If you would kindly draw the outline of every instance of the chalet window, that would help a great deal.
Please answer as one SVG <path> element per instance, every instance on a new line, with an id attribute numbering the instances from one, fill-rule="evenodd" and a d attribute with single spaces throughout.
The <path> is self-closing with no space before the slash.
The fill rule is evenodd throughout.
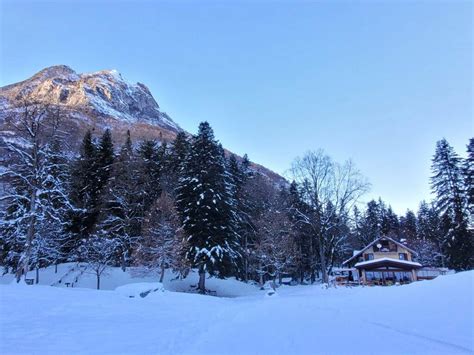
<path id="1" fill-rule="evenodd" d="M 407 255 L 406 253 L 399 253 L 399 259 L 402 260 L 408 260 Z"/>
<path id="2" fill-rule="evenodd" d="M 374 254 L 372 253 L 368 253 L 364 255 L 365 261 L 372 260 L 374 259 Z"/>

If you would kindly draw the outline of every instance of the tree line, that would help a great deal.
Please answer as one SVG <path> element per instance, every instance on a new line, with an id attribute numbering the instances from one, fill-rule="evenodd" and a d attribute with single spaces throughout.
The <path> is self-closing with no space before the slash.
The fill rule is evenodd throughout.
<path id="1" fill-rule="evenodd" d="M 6 270 L 15 272 L 18 280 L 30 270 L 67 261 L 87 262 L 96 275 L 99 289 L 101 273 L 110 265 L 123 267 L 136 266 L 143 272 L 157 274 L 162 282 L 165 270 L 172 269 L 184 278 L 192 268 L 199 273 L 198 291 L 204 294 L 206 275 L 221 277 L 233 276 L 244 281 L 264 282 L 289 277 L 300 283 L 315 282 L 318 278 L 327 283 L 330 271 L 357 250 L 379 236 L 386 235 L 410 244 L 424 265 L 444 266 L 460 270 L 471 269 L 473 264 L 472 239 L 474 144 L 470 139 L 467 159 L 461 159 L 445 139 L 438 142 L 433 160 L 432 188 L 436 197 L 432 203 L 422 202 L 417 214 L 411 211 L 399 217 L 381 200 L 369 202 L 365 208 L 361 208 L 360 199 L 369 189 L 369 183 L 351 162 L 337 163 L 321 150 L 307 153 L 294 161 L 290 169 L 291 183 L 278 184 L 253 168 L 247 156 L 240 158 L 224 151 L 207 122 L 201 123 L 195 136 L 181 131 L 171 143 L 148 140 L 133 142 L 128 131 L 124 145 L 115 146 L 109 129 L 96 138 L 90 130 L 84 135 L 79 152 L 72 154 L 68 148 L 68 135 L 63 129 L 64 116 L 56 107 L 28 103 L 5 122 L 15 135 L 2 139 L 0 173 L 3 190 L 0 202 L 0 261 Z"/>

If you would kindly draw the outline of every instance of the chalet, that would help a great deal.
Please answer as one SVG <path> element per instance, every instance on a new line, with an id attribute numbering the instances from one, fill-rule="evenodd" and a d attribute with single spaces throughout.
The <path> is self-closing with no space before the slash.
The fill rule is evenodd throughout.
<path id="1" fill-rule="evenodd" d="M 342 266 L 353 268 L 357 270 L 358 275 L 354 275 L 364 284 L 381 285 L 388 285 L 398 283 L 408 283 L 413 281 L 417 281 L 417 270 L 423 267 L 420 263 L 413 261 L 413 257 L 417 253 L 405 245 L 389 237 L 383 236 L 375 240 L 361 250 L 353 252 L 353 256 L 344 262 Z"/>

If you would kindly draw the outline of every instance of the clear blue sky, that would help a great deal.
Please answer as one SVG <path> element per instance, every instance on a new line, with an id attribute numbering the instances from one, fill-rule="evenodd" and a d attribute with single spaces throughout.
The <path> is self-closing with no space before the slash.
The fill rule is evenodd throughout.
<path id="1" fill-rule="evenodd" d="M 416 209 L 420 200 L 429 198 L 430 161 L 436 141 L 444 136 L 463 155 L 469 138 L 473 135 L 472 2 L 448 1 L 256 1 L 166 1 L 41 1 L 1 0 L 1 55 L 0 86 L 25 79 L 46 66 L 65 63 L 80 73 L 115 68 L 129 81 L 140 81 L 147 85 L 164 111 L 185 129 L 194 133 L 200 120 L 209 120 L 222 144 L 237 153 L 248 153 L 251 159 L 281 173 L 287 169 L 294 157 L 312 149 L 323 148 L 337 160 L 352 158 L 372 184 L 372 192 L 366 199 L 380 196 L 400 213 L 409 208 Z"/>

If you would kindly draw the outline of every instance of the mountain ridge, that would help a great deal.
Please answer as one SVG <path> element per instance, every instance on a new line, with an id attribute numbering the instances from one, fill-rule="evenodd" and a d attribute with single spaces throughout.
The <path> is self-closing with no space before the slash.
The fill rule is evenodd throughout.
<path id="1" fill-rule="evenodd" d="M 100 71 L 89 73 L 78 73 L 68 66 L 60 64 L 48 67 L 41 70 L 26 80 L 0 87 L 0 136 L 7 134 L 11 137 L 11 132 L 6 132 L 3 126 L 6 117 L 14 113 L 16 109 L 26 102 L 37 102 L 57 106 L 67 118 L 64 123 L 71 135 L 71 149 L 77 149 L 84 133 L 89 129 L 98 134 L 107 128 L 111 129 L 115 143 L 121 144 L 125 140 L 126 132 L 130 131 L 133 140 L 154 139 L 164 142 L 171 142 L 179 131 L 185 131 L 162 110 L 149 89 L 145 84 L 139 82 L 133 83 L 126 81 L 118 71 L 114 69 Z M 267 176 L 272 180 L 278 183 L 283 183 L 285 179 L 271 170 L 258 164 L 253 164 L 254 169 Z"/>

